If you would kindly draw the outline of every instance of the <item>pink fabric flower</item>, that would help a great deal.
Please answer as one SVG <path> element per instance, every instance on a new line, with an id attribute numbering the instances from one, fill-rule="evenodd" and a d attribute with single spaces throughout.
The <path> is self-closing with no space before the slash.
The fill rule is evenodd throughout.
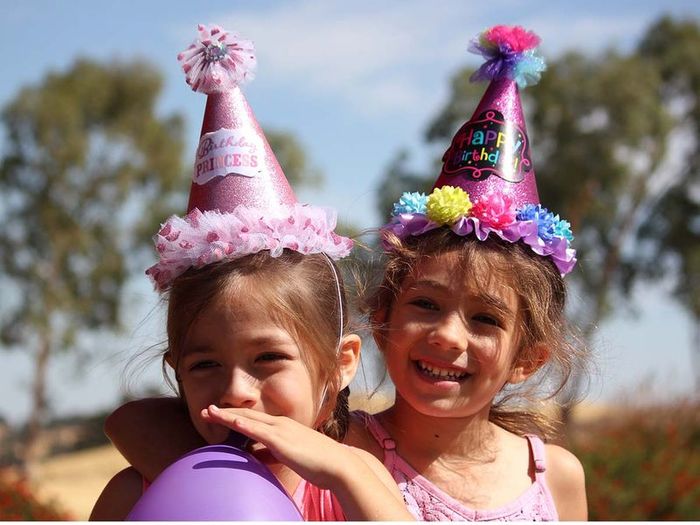
<path id="1" fill-rule="evenodd" d="M 178 54 L 178 59 L 186 76 L 186 80 L 193 90 L 207 94 L 226 91 L 234 87 L 254 78 L 254 72 L 257 64 L 255 55 L 254 46 L 252 41 L 240 39 L 236 34 L 230 33 L 215 25 L 210 28 L 200 24 L 198 28 L 199 36 L 186 50 Z"/>
<path id="2" fill-rule="evenodd" d="M 502 229 L 516 221 L 516 210 L 512 199 L 507 195 L 492 193 L 481 196 L 473 205 L 470 215 L 479 219 L 479 221 L 493 228 Z"/>

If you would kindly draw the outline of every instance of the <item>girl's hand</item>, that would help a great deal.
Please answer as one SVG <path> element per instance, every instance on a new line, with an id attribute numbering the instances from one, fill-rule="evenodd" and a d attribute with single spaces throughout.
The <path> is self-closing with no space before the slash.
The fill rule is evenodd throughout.
<path id="1" fill-rule="evenodd" d="M 331 490 L 341 504 L 344 514 L 349 521 L 412 521 L 413 517 L 407 510 L 394 480 L 378 459 L 366 451 L 343 445 L 315 430 L 287 417 L 270 415 L 249 409 L 220 408 L 211 405 L 200 414 L 205 421 L 219 424 L 239 432 L 263 444 L 276 459 L 289 467 L 306 480 L 318 487 Z"/>
<path id="2" fill-rule="evenodd" d="M 319 432 L 285 416 L 272 416 L 259 411 L 243 408 L 230 408 L 222 409 L 212 405 L 200 413 L 206 422 L 221 424 L 263 444 L 276 459 L 289 467 L 306 480 L 321 488 L 333 489 L 342 471 L 341 465 L 355 462 L 359 460 L 350 447 L 344 446 Z"/>

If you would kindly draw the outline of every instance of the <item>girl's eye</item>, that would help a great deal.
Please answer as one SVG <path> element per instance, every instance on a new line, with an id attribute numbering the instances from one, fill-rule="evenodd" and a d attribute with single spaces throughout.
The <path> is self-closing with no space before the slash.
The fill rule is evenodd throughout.
<path id="1" fill-rule="evenodd" d="M 198 361 L 192 364 L 189 368 L 191 370 L 202 370 L 216 367 L 219 364 L 215 361 L 211 360 L 201 360 L 203 361 Z"/>
<path id="2" fill-rule="evenodd" d="M 273 362 L 277 361 L 286 360 L 287 356 L 283 354 L 271 352 L 266 352 L 261 354 L 256 357 L 255 361 L 260 363 Z"/>
<path id="3" fill-rule="evenodd" d="M 437 311 L 438 307 L 436 303 L 428 299 L 420 298 L 414 300 L 409 303 L 422 309 L 429 310 Z"/>
<path id="4" fill-rule="evenodd" d="M 501 324 L 498 319 L 490 315 L 486 314 L 477 314 L 472 318 L 477 322 L 489 325 L 496 326 L 500 326 Z"/>

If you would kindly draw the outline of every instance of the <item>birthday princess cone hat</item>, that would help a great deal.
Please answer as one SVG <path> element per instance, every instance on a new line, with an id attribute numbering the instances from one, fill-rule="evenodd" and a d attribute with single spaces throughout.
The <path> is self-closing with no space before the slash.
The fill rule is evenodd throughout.
<path id="1" fill-rule="evenodd" d="M 569 244 L 573 239 L 569 223 L 540 205 L 519 89 L 537 82 L 546 65 L 536 50 L 540 40 L 537 35 L 520 27 L 494 26 L 480 34 L 470 45 L 470 51 L 481 55 L 487 60 L 471 77 L 471 81 L 488 80 L 490 84 L 472 116 L 457 132 L 442 159 L 443 166 L 429 196 L 418 193 L 404 193 L 394 207 L 392 219 L 383 229 L 402 239 L 421 234 L 444 225 L 460 236 L 473 235 L 483 241 L 492 234 L 508 242 L 524 242 L 540 255 L 550 257 L 562 274 L 570 273 L 576 261 L 575 252 Z"/>
<path id="2" fill-rule="evenodd" d="M 240 87 L 244 83 L 253 79 L 257 64 L 253 44 L 215 26 L 209 27 L 199 25 L 199 38 L 177 56 L 192 90 L 208 94 L 199 144 L 197 151 L 188 209 L 232 211 L 235 206 L 243 202 L 250 206 L 266 208 L 280 204 L 293 205 L 297 200 Z"/>
<path id="3" fill-rule="evenodd" d="M 335 234 L 336 214 L 334 210 L 299 204 L 240 87 L 245 82 L 253 79 L 257 63 L 253 43 L 219 27 L 199 25 L 197 39 L 178 56 L 187 81 L 193 90 L 208 95 L 199 144 L 196 153 L 187 214 L 184 218 L 172 216 L 162 226 L 154 240 L 160 261 L 146 271 L 159 291 L 166 291 L 175 279 L 189 269 L 266 250 L 275 258 L 287 248 L 305 254 L 324 253 L 335 259 L 347 256 L 353 241 Z"/>

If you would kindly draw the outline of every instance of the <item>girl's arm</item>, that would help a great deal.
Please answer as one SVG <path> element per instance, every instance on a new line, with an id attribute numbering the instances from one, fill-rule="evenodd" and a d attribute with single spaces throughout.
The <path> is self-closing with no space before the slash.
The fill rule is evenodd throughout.
<path id="1" fill-rule="evenodd" d="M 94 506 L 89 519 L 91 521 L 123 521 L 141 496 L 143 488 L 143 480 L 140 474 L 130 466 L 116 474 L 108 483 L 103 490 Z"/>
<path id="2" fill-rule="evenodd" d="M 580 462 L 572 453 L 561 447 L 547 444 L 546 449 L 547 472 L 546 470 L 547 481 L 561 521 L 586 521 L 588 517 L 584 470 Z"/>
<path id="3" fill-rule="evenodd" d="M 117 449 L 147 480 L 151 481 L 169 465 L 186 453 L 206 444 L 193 426 L 184 403 L 178 398 L 152 398 L 129 402 L 115 410 L 105 421 L 105 432 Z"/>
<path id="4" fill-rule="evenodd" d="M 249 409 L 221 409 L 211 406 L 202 412 L 202 418 L 211 422 L 225 425 L 263 444 L 277 459 L 292 469 L 303 478 L 318 487 L 331 490 L 340 503 L 347 519 L 351 521 L 414 521 L 406 508 L 397 486 L 382 464 L 373 456 L 365 451 L 341 444 L 326 436 L 287 417 L 270 415 Z"/>

